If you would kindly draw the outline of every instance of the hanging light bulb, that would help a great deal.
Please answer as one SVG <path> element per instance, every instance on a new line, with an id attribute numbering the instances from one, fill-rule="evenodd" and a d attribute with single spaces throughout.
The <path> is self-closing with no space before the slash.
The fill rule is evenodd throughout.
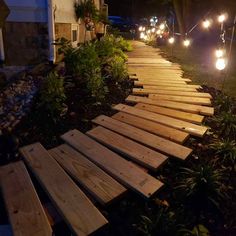
<path id="1" fill-rule="evenodd" d="M 141 32 L 140 37 L 140 39 L 144 39 L 145 34 L 143 33 L 145 32 Z"/>
<path id="2" fill-rule="evenodd" d="M 151 29 L 152 33 L 155 33 L 155 30 L 157 29 L 153 28 L 152 27 L 152 31 Z"/>
<path id="3" fill-rule="evenodd" d="M 217 58 L 215 66 L 217 70 L 221 70 L 220 71 L 225 69 L 226 65 L 226 59 L 224 58 Z"/>
<path id="4" fill-rule="evenodd" d="M 143 27 L 141 25 L 139 28 L 139 31 L 143 31 Z"/>
<path id="5" fill-rule="evenodd" d="M 220 58 L 224 56 L 225 52 L 223 49 L 217 49 L 215 52 L 215 56 L 218 58 Z"/>
<path id="6" fill-rule="evenodd" d="M 189 47 L 191 43 L 190 39 L 186 39 L 183 41 L 183 45 L 186 47 Z"/>
<path id="7" fill-rule="evenodd" d="M 226 15 L 224 14 L 222 14 L 218 16 L 218 21 L 219 23 L 223 23 L 226 19 Z"/>
<path id="8" fill-rule="evenodd" d="M 164 30 L 165 28 L 165 24 L 163 22 L 162 24 L 160 24 L 159 28 L 161 29 L 159 30 Z"/>
<path id="9" fill-rule="evenodd" d="M 176 38 L 172 37 L 168 39 L 168 41 L 170 44 L 174 44 L 175 40 L 175 39 Z"/>
<path id="10" fill-rule="evenodd" d="M 204 20 L 202 23 L 203 28 L 208 29 L 211 25 L 211 21 L 209 20 Z"/>

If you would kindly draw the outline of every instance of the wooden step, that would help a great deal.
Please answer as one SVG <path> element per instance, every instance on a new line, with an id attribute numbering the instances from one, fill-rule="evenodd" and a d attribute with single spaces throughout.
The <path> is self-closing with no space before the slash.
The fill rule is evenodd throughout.
<path id="1" fill-rule="evenodd" d="M 146 85 L 157 86 L 175 87 L 188 88 L 193 88 L 198 89 L 202 87 L 199 85 L 191 85 L 184 83 L 180 82 L 182 83 L 177 83 L 167 82 L 169 81 L 165 82 L 160 82 L 162 81 L 155 82 L 149 81 L 151 82 L 147 81 L 134 81 L 134 85 L 137 86 L 142 86 Z"/>
<path id="2" fill-rule="evenodd" d="M 168 157 L 164 155 L 142 145 L 127 138 L 100 126 L 97 127 L 87 132 L 86 134 L 113 150 L 118 152 L 126 156 L 135 162 L 155 171 L 168 159 Z"/>
<path id="3" fill-rule="evenodd" d="M 51 156 L 43 147 L 40 143 L 36 143 L 31 145 L 26 146 L 20 149 L 20 151 L 24 158 L 27 164 L 35 175 L 48 194 L 58 210 L 62 215 L 69 226 L 73 231 L 77 235 L 89 235 L 103 226 L 108 223 L 104 216 L 100 213 L 86 196 L 65 172 L 61 167 Z"/>
<path id="4" fill-rule="evenodd" d="M 214 108 L 210 107 L 195 105 L 184 103 L 170 101 L 164 100 L 154 100 L 149 98 L 138 96 L 133 96 L 131 95 L 126 98 L 127 103 L 128 102 L 137 103 L 142 103 L 160 106 L 163 107 L 171 108 L 183 111 L 195 113 L 199 113 L 203 115 L 205 115 L 212 116 L 214 113 Z"/>
<path id="5" fill-rule="evenodd" d="M 4 200 L 14 236 L 31 236 L 35 235 L 40 236 L 52 236 L 52 230 L 42 206 L 32 183 L 29 175 L 22 161 L 10 164 L 9 164 L 0 168 L 0 182 L 1 190 Z"/>
<path id="6" fill-rule="evenodd" d="M 100 203 L 103 205 L 109 204 L 112 201 L 116 199 L 124 193 L 127 190 L 115 180 L 89 160 L 84 156 L 69 146 L 64 144 L 50 150 L 49 152 L 62 167 L 79 183 Z"/>
<path id="7" fill-rule="evenodd" d="M 155 84 L 159 85 L 157 84 L 175 84 L 179 86 L 179 85 L 182 86 L 186 85 L 188 84 L 184 81 L 179 79 L 173 80 L 169 79 L 171 80 L 165 79 L 167 80 L 149 80 L 139 79 L 138 81 L 134 81 L 135 86 L 136 85 L 140 83 L 141 85 L 146 84 L 151 84 L 151 83 L 155 85 Z"/>
<path id="8" fill-rule="evenodd" d="M 178 119 L 193 123 L 200 124 L 201 124 L 204 118 L 204 116 L 196 114 L 185 112 L 173 109 L 157 106 L 147 104 L 139 103 L 135 105 L 136 108 L 144 110 L 164 115 Z"/>
<path id="9" fill-rule="evenodd" d="M 191 80 L 190 79 L 182 78 L 181 76 L 171 75 L 167 76 L 163 75 L 151 75 L 153 76 L 147 75 L 139 75 L 136 77 L 138 81 L 143 82 L 149 81 L 154 82 L 169 82 L 173 81 L 174 82 L 178 81 L 191 82 Z"/>
<path id="10" fill-rule="evenodd" d="M 148 98 L 155 100 L 162 100 L 173 101 L 187 103 L 197 105 L 211 105 L 211 100 L 208 98 L 190 97 L 179 96 L 169 95 L 150 94 L 149 94 Z"/>
<path id="11" fill-rule="evenodd" d="M 113 109 L 127 113 L 133 115 L 143 118 L 174 128 L 187 132 L 195 136 L 201 137 L 206 133 L 207 129 L 207 127 L 202 126 L 194 124 L 191 123 L 163 115 L 152 112 L 139 109 L 135 108 L 136 107 L 128 106 L 123 104 L 119 104 L 115 106 L 114 105 Z"/>
<path id="12" fill-rule="evenodd" d="M 185 142 L 189 135 L 188 133 L 157 123 L 152 121 L 135 116 L 129 114 L 127 113 L 119 112 L 112 116 L 112 118 L 131 125 L 149 132 L 151 133 L 162 137 L 176 142 L 181 143 Z"/>
<path id="13" fill-rule="evenodd" d="M 147 88 L 142 89 L 138 88 L 134 88 L 132 92 L 134 93 L 132 94 L 139 94 L 143 95 L 154 94 L 171 95 L 183 96 L 190 97 L 194 97 L 207 98 L 211 99 L 213 97 L 208 93 L 195 92 L 179 91 L 166 90 L 152 89 L 145 89 Z"/>
<path id="14" fill-rule="evenodd" d="M 93 120 L 93 122 L 97 124 L 102 126 L 136 141 L 154 149 L 181 159 L 183 160 L 185 159 L 191 154 L 192 150 L 188 148 L 176 143 L 157 136 L 145 131 L 119 121 L 103 115 L 101 115 Z"/>
<path id="15" fill-rule="evenodd" d="M 153 194 L 163 186 L 163 183 L 151 176 L 146 173 L 134 164 L 126 160 L 117 154 L 113 152 L 104 146 L 100 144 L 91 138 L 82 133 L 77 130 L 72 130 L 62 135 L 62 139 L 82 153 L 88 158 L 95 163 L 101 168 L 127 187 L 132 189 L 143 196 L 147 198 L 151 197 Z"/>
<path id="16" fill-rule="evenodd" d="M 197 92 L 197 89 L 196 88 L 188 87 L 179 87 L 167 86 L 163 85 L 165 86 L 160 85 L 156 86 L 148 85 L 143 85 L 143 87 L 144 89 L 159 90 L 177 91 L 178 91 L 182 92 L 180 91 L 193 92 Z"/>

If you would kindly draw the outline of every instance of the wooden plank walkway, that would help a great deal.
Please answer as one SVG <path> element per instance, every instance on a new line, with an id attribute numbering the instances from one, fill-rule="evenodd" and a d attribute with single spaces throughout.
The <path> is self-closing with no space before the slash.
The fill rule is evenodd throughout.
<path id="1" fill-rule="evenodd" d="M 16 236 L 30 236 L 34 235 L 41 236 L 52 236 L 52 230 L 42 206 L 37 195 L 28 173 L 22 161 L 0 167 L 0 185 L 3 196 L 10 221 L 12 226 L 13 234 Z"/>
<path id="2" fill-rule="evenodd" d="M 48 151 L 39 143 L 27 146 L 20 149 L 25 161 L 39 181 L 60 213 L 75 235 L 89 235 L 105 225 L 107 221 L 85 194 L 104 207 L 108 204 L 123 197 L 129 189 L 146 198 L 150 198 L 163 187 L 163 183 L 151 175 L 160 168 L 165 168 L 165 164 L 169 157 L 174 157 L 183 161 L 191 155 L 192 151 L 185 143 L 190 135 L 201 137 L 206 133 L 207 127 L 202 125 L 205 116 L 211 116 L 215 113 L 211 105 L 212 96 L 208 93 L 198 92 L 201 86 L 197 84 L 192 84 L 191 78 L 183 78 L 183 72 L 180 65 L 166 60 L 160 54 L 160 50 L 132 40 L 134 50 L 129 53 L 127 65 L 130 78 L 134 83 L 133 95 L 129 95 L 126 99 L 126 104 L 117 104 L 113 108 L 118 112 L 111 117 L 101 115 L 92 120 L 96 126 L 84 134 L 77 130 L 71 130 L 61 136 L 65 143 Z M 0 182 L 7 208 L 15 235 L 48 235 L 52 233 L 28 174 L 22 162 L 0 168 Z M 24 227 L 29 227 L 22 231 L 18 229 Z M 24 212 L 29 209 L 29 215 Z M 17 194 L 23 189 L 23 193 Z M 17 215 L 13 210 L 17 209 Z"/>
<path id="3" fill-rule="evenodd" d="M 20 150 L 27 164 L 46 191 L 58 210 L 62 215 L 70 228 L 77 235 L 89 235 L 108 223 L 104 217 L 91 202 L 86 196 L 75 184 L 72 180 L 60 166 L 39 143 L 37 143 L 24 147 L 20 149 Z"/>
<path id="4" fill-rule="evenodd" d="M 90 161 L 84 156 L 66 144 L 63 144 L 59 146 L 50 150 L 49 152 L 68 173 L 88 191 L 95 199 L 103 205 L 109 204 L 109 203 L 122 195 L 126 190 L 122 185 L 121 185 L 110 176 Z"/>

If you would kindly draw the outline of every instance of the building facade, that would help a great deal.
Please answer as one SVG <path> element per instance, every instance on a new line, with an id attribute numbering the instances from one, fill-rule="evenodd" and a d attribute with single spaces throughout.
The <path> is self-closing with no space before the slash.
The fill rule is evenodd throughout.
<path id="1" fill-rule="evenodd" d="M 73 45 L 75 46 L 79 43 L 85 40 L 89 40 L 96 34 L 92 31 L 86 31 L 83 21 L 76 19 L 74 7 L 75 0 L 3 0 L 11 11 L 7 18 L 2 29 L 3 47 L 4 53 L 0 52 L 5 58 L 1 58 L 8 65 L 24 65 L 35 64 L 47 60 L 54 62 L 57 60 L 56 49 L 53 43 L 55 39 L 63 37 L 71 40 Z M 100 10 L 104 5 L 104 0 L 94 0 L 96 7 Z"/>

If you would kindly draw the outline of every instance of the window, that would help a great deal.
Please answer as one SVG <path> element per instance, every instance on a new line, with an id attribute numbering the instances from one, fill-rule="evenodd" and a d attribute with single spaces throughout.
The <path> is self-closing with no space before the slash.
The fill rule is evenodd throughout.
<path id="1" fill-rule="evenodd" d="M 77 40 L 77 30 L 72 30 L 72 42 L 76 42 Z"/>

